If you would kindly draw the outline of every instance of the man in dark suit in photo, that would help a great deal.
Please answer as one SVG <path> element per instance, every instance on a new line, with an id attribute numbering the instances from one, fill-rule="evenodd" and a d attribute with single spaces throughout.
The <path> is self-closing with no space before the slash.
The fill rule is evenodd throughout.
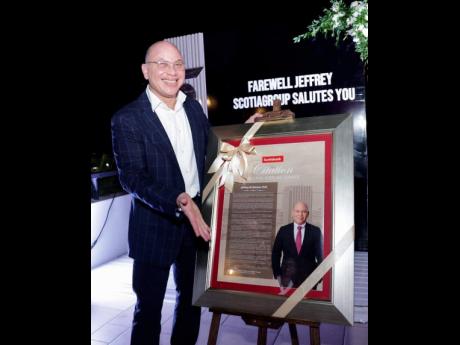
<path id="1" fill-rule="evenodd" d="M 316 268 L 321 262 L 323 258 L 322 242 L 322 234 L 320 228 L 311 224 L 306 222 L 309 215 L 308 206 L 303 201 L 298 201 L 294 206 L 292 212 L 293 223 L 288 224 L 280 228 L 276 236 L 272 251 L 272 268 L 274 277 L 280 283 L 281 294 L 285 293 L 287 288 L 297 288 Z"/>

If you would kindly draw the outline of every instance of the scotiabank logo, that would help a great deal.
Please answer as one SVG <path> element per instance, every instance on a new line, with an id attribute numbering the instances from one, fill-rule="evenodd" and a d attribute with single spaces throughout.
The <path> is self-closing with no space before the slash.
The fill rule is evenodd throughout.
<path id="1" fill-rule="evenodd" d="M 263 156 L 262 159 L 262 163 L 270 163 L 283 162 L 284 160 L 284 156 Z"/>

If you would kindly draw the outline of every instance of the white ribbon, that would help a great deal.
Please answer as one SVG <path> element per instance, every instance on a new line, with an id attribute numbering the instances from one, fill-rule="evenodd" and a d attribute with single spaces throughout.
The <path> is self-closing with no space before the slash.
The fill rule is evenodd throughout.
<path id="1" fill-rule="evenodd" d="M 229 192 L 233 191 L 234 182 L 239 182 L 244 183 L 247 179 L 247 170 L 248 164 L 247 155 L 256 153 L 255 147 L 250 144 L 250 140 L 264 123 L 262 122 L 255 122 L 243 137 L 238 148 L 226 142 L 222 142 L 218 155 L 209 168 L 208 173 L 214 173 L 214 175 L 203 190 L 203 196 L 202 200 L 205 201 L 213 186 L 216 180 L 220 178 L 219 187 L 225 185 L 225 187 Z"/>

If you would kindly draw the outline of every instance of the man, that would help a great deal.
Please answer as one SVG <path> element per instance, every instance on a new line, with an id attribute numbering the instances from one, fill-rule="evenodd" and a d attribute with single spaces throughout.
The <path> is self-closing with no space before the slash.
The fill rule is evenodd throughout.
<path id="1" fill-rule="evenodd" d="M 294 206 L 292 212 L 293 223 L 288 224 L 280 228 L 276 236 L 272 251 L 272 268 L 275 279 L 279 281 L 281 293 L 285 292 L 285 288 L 293 287 L 296 288 L 313 272 L 322 260 L 322 236 L 321 231 L 318 227 L 306 222 L 309 215 L 308 206 L 303 202 L 299 201 Z M 281 258 L 282 254 L 282 261 L 280 264 Z"/>
<path id="2" fill-rule="evenodd" d="M 177 294 L 171 338 L 171 344 L 195 344 L 198 336 L 201 308 L 192 305 L 192 294 L 197 244 L 210 239 L 210 229 L 203 219 L 198 206 L 201 205 L 200 194 L 203 184 L 205 157 L 209 127 L 207 118 L 198 102 L 180 91 L 185 79 L 185 66 L 181 53 L 173 44 L 160 40 L 149 47 L 144 62 L 141 67 L 144 78 L 149 81 L 146 90 L 140 97 L 117 112 L 112 119 L 112 137 L 114 154 L 121 184 L 125 190 L 133 195 L 129 223 L 129 256 L 134 259 L 133 270 L 133 288 L 137 298 L 132 327 L 131 345 L 158 344 L 161 330 L 161 313 L 169 272 L 172 264 Z M 256 113 L 245 122 L 253 122 L 260 114 Z"/>

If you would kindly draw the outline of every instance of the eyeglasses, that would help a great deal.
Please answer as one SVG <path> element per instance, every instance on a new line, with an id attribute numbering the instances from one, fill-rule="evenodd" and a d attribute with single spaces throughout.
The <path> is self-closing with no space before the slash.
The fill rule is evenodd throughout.
<path id="1" fill-rule="evenodd" d="M 162 61 L 147 61 L 144 63 L 148 64 L 153 63 L 157 65 L 159 70 L 164 71 L 166 71 L 170 65 L 172 66 L 174 70 L 179 71 L 181 71 L 185 69 L 185 64 L 181 61 L 171 62 L 160 60 Z"/>

